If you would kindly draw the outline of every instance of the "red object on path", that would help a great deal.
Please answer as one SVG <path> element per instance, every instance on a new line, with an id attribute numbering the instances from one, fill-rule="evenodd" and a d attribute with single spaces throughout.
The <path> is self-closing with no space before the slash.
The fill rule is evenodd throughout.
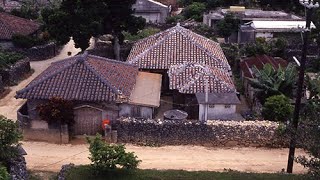
<path id="1" fill-rule="evenodd" d="M 106 125 L 110 125 L 110 120 L 103 120 L 102 122 L 102 126 L 105 131 L 105 129 Z"/>

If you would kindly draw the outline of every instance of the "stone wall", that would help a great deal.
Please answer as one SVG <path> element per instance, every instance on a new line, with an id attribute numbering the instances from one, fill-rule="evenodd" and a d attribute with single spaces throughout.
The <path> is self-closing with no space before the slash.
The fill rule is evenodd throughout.
<path id="1" fill-rule="evenodd" d="M 210 121 L 206 124 L 201 124 L 197 121 L 188 121 L 186 120 L 178 122 L 170 121 L 144 120 L 139 120 L 131 118 L 120 118 L 115 124 L 113 128 L 117 130 L 118 136 L 118 142 L 123 143 L 131 143 L 143 145 L 198 145 L 210 147 L 232 147 L 236 146 L 255 147 L 285 147 L 288 142 L 277 130 L 278 126 L 278 123 L 267 121 L 244 121 L 240 122 L 236 121 Z"/>
<path id="2" fill-rule="evenodd" d="M 29 49 L 24 52 L 25 55 L 29 57 L 31 61 L 35 61 L 44 60 L 54 57 L 58 54 L 58 51 L 59 49 L 56 44 L 52 42 L 53 43 L 45 44 L 47 45 L 33 47 Z"/>
<path id="3" fill-rule="evenodd" d="M 2 78 L 2 80 L 3 84 L 7 86 L 16 84 L 24 78 L 26 74 L 28 74 L 31 70 L 31 68 L 30 63 L 28 58 L 26 58 L 16 62 L 15 64 L 8 68 L 3 70 L 0 70 L 0 75 Z"/>

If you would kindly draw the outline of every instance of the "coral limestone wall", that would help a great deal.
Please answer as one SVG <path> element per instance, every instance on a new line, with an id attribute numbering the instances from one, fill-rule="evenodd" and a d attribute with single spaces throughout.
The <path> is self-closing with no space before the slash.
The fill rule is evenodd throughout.
<path id="1" fill-rule="evenodd" d="M 275 122 L 265 121 L 209 121 L 205 124 L 201 124 L 198 122 L 185 120 L 180 122 L 174 121 L 141 120 L 130 118 L 121 118 L 116 123 L 114 128 L 116 128 L 118 133 L 118 141 L 124 143 L 130 143 L 146 145 L 199 145 L 211 147 L 219 146 L 220 147 L 226 146 L 227 147 L 241 146 L 262 147 L 281 147 L 286 146 L 287 141 L 278 131 L 279 124 Z"/>

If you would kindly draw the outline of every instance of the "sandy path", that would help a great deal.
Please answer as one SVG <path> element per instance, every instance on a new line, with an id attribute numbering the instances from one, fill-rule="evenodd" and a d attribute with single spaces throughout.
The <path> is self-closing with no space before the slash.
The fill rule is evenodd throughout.
<path id="1" fill-rule="evenodd" d="M 288 149 L 276 149 L 254 148 L 233 148 L 229 149 L 215 148 L 209 148 L 194 146 L 178 146 L 152 147 L 142 147 L 130 145 L 126 145 L 128 151 L 136 152 L 136 154 L 142 162 L 139 168 L 144 169 L 172 169 L 181 170 L 179 169 L 197 171 L 201 170 L 218 171 L 222 171 L 225 169 L 223 168 L 249 172 L 262 172 L 273 173 L 282 171 L 281 169 L 286 168 Z M 23 142 L 23 146 L 28 154 L 26 157 L 28 169 L 36 170 L 59 171 L 63 164 L 73 163 L 78 165 L 81 164 L 89 164 L 90 162 L 88 158 L 89 154 L 86 144 L 78 145 L 59 145 L 40 142 Z M 295 163 L 294 170 L 295 173 L 303 173 L 307 171 L 301 166 Z M 305 153 L 299 149 L 297 151 L 297 155 L 301 155 Z"/>
<path id="2" fill-rule="evenodd" d="M 20 107 L 25 101 L 26 100 L 20 99 L 15 99 L 14 97 L 16 93 L 16 91 L 20 90 L 27 86 L 32 80 L 50 66 L 51 63 L 54 62 L 61 60 L 68 57 L 70 57 L 66 54 L 71 51 L 72 55 L 76 55 L 81 50 L 74 47 L 74 42 L 71 40 L 69 43 L 64 46 L 59 55 L 53 58 L 47 60 L 41 61 L 34 61 L 30 62 L 31 67 L 34 71 L 34 73 L 28 78 L 19 83 L 18 85 L 10 87 L 11 90 L 9 94 L 7 94 L 4 98 L 0 99 L 0 114 L 4 115 L 10 119 L 16 120 L 17 118 L 17 111 Z M 91 48 L 93 46 L 93 42 L 92 44 Z"/>

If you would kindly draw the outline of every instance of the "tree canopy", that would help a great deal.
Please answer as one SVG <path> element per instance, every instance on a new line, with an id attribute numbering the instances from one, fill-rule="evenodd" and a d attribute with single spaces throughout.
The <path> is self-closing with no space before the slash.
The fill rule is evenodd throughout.
<path id="1" fill-rule="evenodd" d="M 232 13 L 229 13 L 225 15 L 224 19 L 221 20 L 217 22 L 216 26 L 217 32 L 219 35 L 225 38 L 228 38 L 233 32 L 237 32 L 239 27 L 240 21 L 240 20 L 235 17 Z"/>
<path id="2" fill-rule="evenodd" d="M 124 38 L 123 32 L 126 31 L 132 34 L 136 34 L 139 30 L 144 28 L 145 24 L 145 20 L 140 17 L 135 17 L 133 14 L 134 12 L 131 7 L 135 2 L 135 0 L 123 0 L 120 4 L 118 0 L 80 0 L 76 1 L 72 0 L 64 0 L 58 9 L 46 9 L 42 11 L 42 18 L 50 35 L 54 37 L 59 43 L 64 44 L 70 40 L 71 36 L 75 42 L 75 46 L 84 50 L 89 47 L 89 41 L 91 37 L 106 34 L 112 34 L 114 38 L 113 44 L 115 48 L 115 52 L 116 59 L 119 59 L 120 44 L 123 42 Z"/>

